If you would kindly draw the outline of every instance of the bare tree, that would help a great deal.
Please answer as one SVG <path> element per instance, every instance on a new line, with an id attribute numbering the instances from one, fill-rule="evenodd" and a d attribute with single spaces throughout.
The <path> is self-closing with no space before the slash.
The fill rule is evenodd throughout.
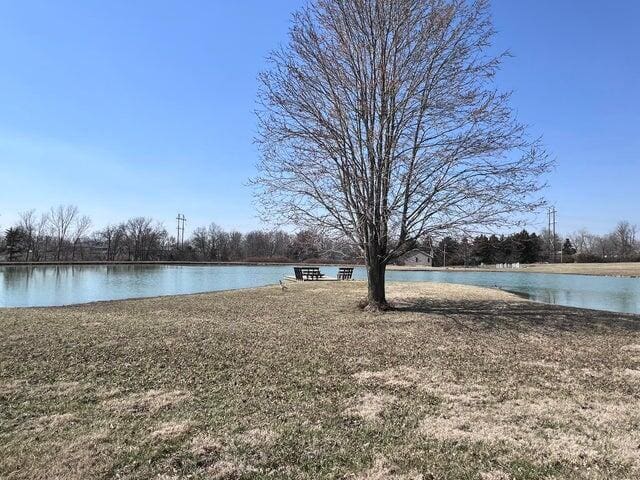
<path id="1" fill-rule="evenodd" d="M 84 215 L 77 218 L 74 223 L 74 228 L 72 236 L 72 260 L 75 260 L 75 256 L 78 245 L 83 236 L 87 234 L 92 222 L 88 216 Z"/>
<path id="2" fill-rule="evenodd" d="M 199 227 L 194 229 L 190 240 L 191 245 L 199 256 L 203 259 L 206 259 L 208 255 L 209 249 L 210 238 L 206 227 Z"/>
<path id="3" fill-rule="evenodd" d="M 44 213 L 38 218 L 35 209 L 19 212 L 19 220 L 17 225 L 24 233 L 24 240 L 26 253 L 25 257 L 25 261 L 35 261 L 46 260 L 46 245 L 48 240 L 49 218 L 48 214 Z"/>
<path id="4" fill-rule="evenodd" d="M 24 233 L 26 246 L 26 256 L 25 261 L 34 260 L 33 256 L 37 255 L 36 251 L 37 235 L 37 228 L 36 211 L 33 209 L 19 213 L 19 225 L 22 229 Z"/>
<path id="5" fill-rule="evenodd" d="M 215 231 L 215 251 L 216 259 L 222 261 L 228 261 L 232 256 L 231 235 L 227 232 L 220 229 Z M 242 244 L 238 243 L 237 245 L 240 249 L 241 245 Z M 236 246 L 234 243 L 234 247 Z"/>
<path id="6" fill-rule="evenodd" d="M 32 257 L 34 261 L 46 261 L 47 259 L 48 247 L 51 239 L 50 234 L 50 222 L 48 213 L 42 213 L 35 226 L 36 238 Z"/>
<path id="7" fill-rule="evenodd" d="M 103 229 L 97 232 L 96 236 L 98 241 L 103 243 L 105 250 L 106 261 L 114 261 L 118 256 L 121 251 L 125 238 L 125 224 L 112 225 L 110 224 Z"/>
<path id="8" fill-rule="evenodd" d="M 208 254 L 207 258 L 210 260 L 221 260 L 222 251 L 225 247 L 227 239 L 226 233 L 222 229 L 222 228 L 213 222 L 211 222 L 207 230 L 209 240 L 208 247 Z"/>
<path id="9" fill-rule="evenodd" d="M 150 260 L 160 258 L 167 245 L 168 235 L 166 231 L 162 225 L 158 223 L 154 224 L 153 219 L 144 217 L 136 217 L 128 220 L 124 226 L 125 235 L 128 252 L 129 260 Z"/>
<path id="10" fill-rule="evenodd" d="M 583 228 L 569 236 L 571 242 L 574 246 L 579 254 L 590 253 L 594 253 L 592 252 L 594 241 L 594 236 L 587 229 Z"/>
<path id="11" fill-rule="evenodd" d="M 62 251 L 64 244 L 68 237 L 70 229 L 78 214 L 78 209 L 76 206 L 70 205 L 65 206 L 61 205 L 56 208 L 52 207 L 49 216 L 49 220 L 53 234 L 56 240 L 56 259 L 58 262 L 61 258 Z"/>
<path id="12" fill-rule="evenodd" d="M 258 144 L 262 154 L 256 183 L 264 217 L 346 238 L 363 252 L 367 266 L 369 309 L 385 309 L 385 266 L 422 238 L 459 230 L 470 232 L 486 227 L 518 223 L 514 213 L 530 212 L 544 203 L 535 196 L 541 186 L 539 179 L 551 164 L 537 141 L 528 139 L 525 127 L 516 121 L 509 105 L 510 94 L 496 91 L 491 82 L 505 55 L 490 54 L 493 32 L 487 1 L 444 0 L 316 0 L 295 15 L 288 45 L 270 55 L 270 68 L 261 74 Z"/>
<path id="13" fill-rule="evenodd" d="M 244 253 L 247 258 L 265 258 L 270 256 L 271 252 L 271 239 L 268 232 L 259 230 L 255 230 L 247 233 L 243 236 L 244 242 Z"/>
<path id="14" fill-rule="evenodd" d="M 627 221 L 620 221 L 611 235 L 612 241 L 615 246 L 616 253 L 618 260 L 624 260 L 630 257 L 634 253 L 636 242 L 636 237 L 637 227 L 629 222 Z"/>

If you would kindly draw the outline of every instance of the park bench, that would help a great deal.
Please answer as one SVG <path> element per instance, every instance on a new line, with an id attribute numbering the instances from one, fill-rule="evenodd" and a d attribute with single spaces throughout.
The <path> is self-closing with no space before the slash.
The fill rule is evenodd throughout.
<path id="1" fill-rule="evenodd" d="M 294 271 L 296 280 L 303 280 L 301 281 L 310 280 L 318 280 L 324 277 L 324 274 L 321 273 L 319 267 L 294 267 Z"/>
<path id="2" fill-rule="evenodd" d="M 352 267 L 339 267 L 337 275 L 337 279 L 340 280 L 351 280 L 354 268 Z"/>

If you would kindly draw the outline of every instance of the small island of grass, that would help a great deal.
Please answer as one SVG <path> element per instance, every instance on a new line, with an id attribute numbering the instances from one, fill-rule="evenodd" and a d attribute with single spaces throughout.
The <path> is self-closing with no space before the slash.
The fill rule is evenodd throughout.
<path id="1" fill-rule="evenodd" d="M 88 304 L 68 307 L 0 310 L 0 477 L 11 479 L 58 478 L 308 478 L 632 478 L 640 472 L 637 396 L 640 388 L 640 323 L 637 316 L 581 310 L 533 303 L 501 291 L 456 285 L 390 283 L 387 294 L 394 310 L 383 314 L 361 311 L 356 304 L 366 296 L 366 283 L 319 283 L 309 282 L 247 290 Z"/>

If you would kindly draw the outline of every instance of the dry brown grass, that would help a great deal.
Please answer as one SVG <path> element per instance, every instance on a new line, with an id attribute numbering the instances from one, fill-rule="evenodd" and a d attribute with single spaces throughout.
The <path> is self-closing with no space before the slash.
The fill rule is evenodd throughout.
<path id="1" fill-rule="evenodd" d="M 367 421 L 374 421 L 378 420 L 385 409 L 396 401 L 396 397 L 386 394 L 375 394 L 368 392 L 355 399 L 357 400 L 343 412 L 345 415 L 358 417 Z"/>
<path id="2" fill-rule="evenodd" d="M 412 471 L 407 473 L 402 473 L 398 471 L 398 468 L 383 457 L 377 456 L 374 460 L 372 466 L 359 474 L 352 476 L 348 474 L 347 478 L 352 478 L 356 480 L 423 480 L 424 476 L 416 471 Z"/>
<path id="3" fill-rule="evenodd" d="M 165 422 L 161 424 L 150 434 L 153 439 L 167 440 L 172 439 L 176 439 L 181 437 L 185 435 L 192 429 L 192 425 L 188 422 L 179 422 L 172 421 L 168 422 Z"/>
<path id="4" fill-rule="evenodd" d="M 618 263 L 577 263 L 533 264 L 523 264 L 520 269 L 496 269 L 492 266 L 477 268 L 447 267 L 446 270 L 467 271 L 495 271 L 547 273 L 564 274 L 592 275 L 611 276 L 640 277 L 640 262 L 622 262 Z M 391 266 L 390 269 L 401 270 L 433 270 L 440 271 L 445 270 L 442 268 Z"/>
<path id="5" fill-rule="evenodd" d="M 637 316 L 572 309 L 528 302 L 504 292 L 464 286 L 428 284 L 390 284 L 388 292 L 397 309 L 380 315 L 357 309 L 366 287 L 361 282 L 310 284 L 292 284 L 285 293 L 276 287 L 198 295 L 101 303 L 61 308 L 0 310 L 0 479 L 166 478 L 269 478 L 432 479 L 637 478 L 640 474 L 640 346 L 640 322 Z"/>
<path id="6" fill-rule="evenodd" d="M 561 273 L 591 275 L 622 276 L 640 277 L 640 262 L 623 262 L 619 263 L 575 263 L 553 264 L 539 264 L 526 266 L 526 271 L 545 273 Z"/>
<path id="7" fill-rule="evenodd" d="M 147 412 L 154 414 L 165 408 L 170 408 L 190 398 L 190 394 L 186 392 L 177 390 L 173 391 L 151 390 L 141 393 L 136 393 L 122 397 L 116 397 L 119 391 L 114 394 L 110 392 L 107 394 L 109 398 L 103 402 L 104 406 L 113 411 L 120 414 Z"/>

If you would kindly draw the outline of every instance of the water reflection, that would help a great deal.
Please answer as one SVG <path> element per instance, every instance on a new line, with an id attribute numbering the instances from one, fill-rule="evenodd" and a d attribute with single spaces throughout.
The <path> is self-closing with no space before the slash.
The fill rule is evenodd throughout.
<path id="1" fill-rule="evenodd" d="M 629 313 L 640 313 L 640 279 L 634 278 L 547 274 L 514 272 L 398 272 L 389 272 L 389 280 L 417 281 L 416 280 L 466 284 L 501 288 L 516 293 L 525 295 L 532 300 L 561 305 Z"/>
<path id="2" fill-rule="evenodd" d="M 156 265 L 85 265 L 81 266 L 20 266 L 0 267 L 0 307 L 61 305 L 113 299 L 191 293 L 262 286 L 275 283 L 284 276 L 292 274 L 290 266 L 178 266 Z M 388 271 L 388 281 L 427 281 L 497 287 L 527 296 L 534 300 L 555 304 L 640 314 L 640 279 L 509 272 Z M 361 267 L 354 271 L 354 278 L 365 279 L 365 273 Z M 337 267 L 321 267 L 324 273 L 336 275 Z"/>

